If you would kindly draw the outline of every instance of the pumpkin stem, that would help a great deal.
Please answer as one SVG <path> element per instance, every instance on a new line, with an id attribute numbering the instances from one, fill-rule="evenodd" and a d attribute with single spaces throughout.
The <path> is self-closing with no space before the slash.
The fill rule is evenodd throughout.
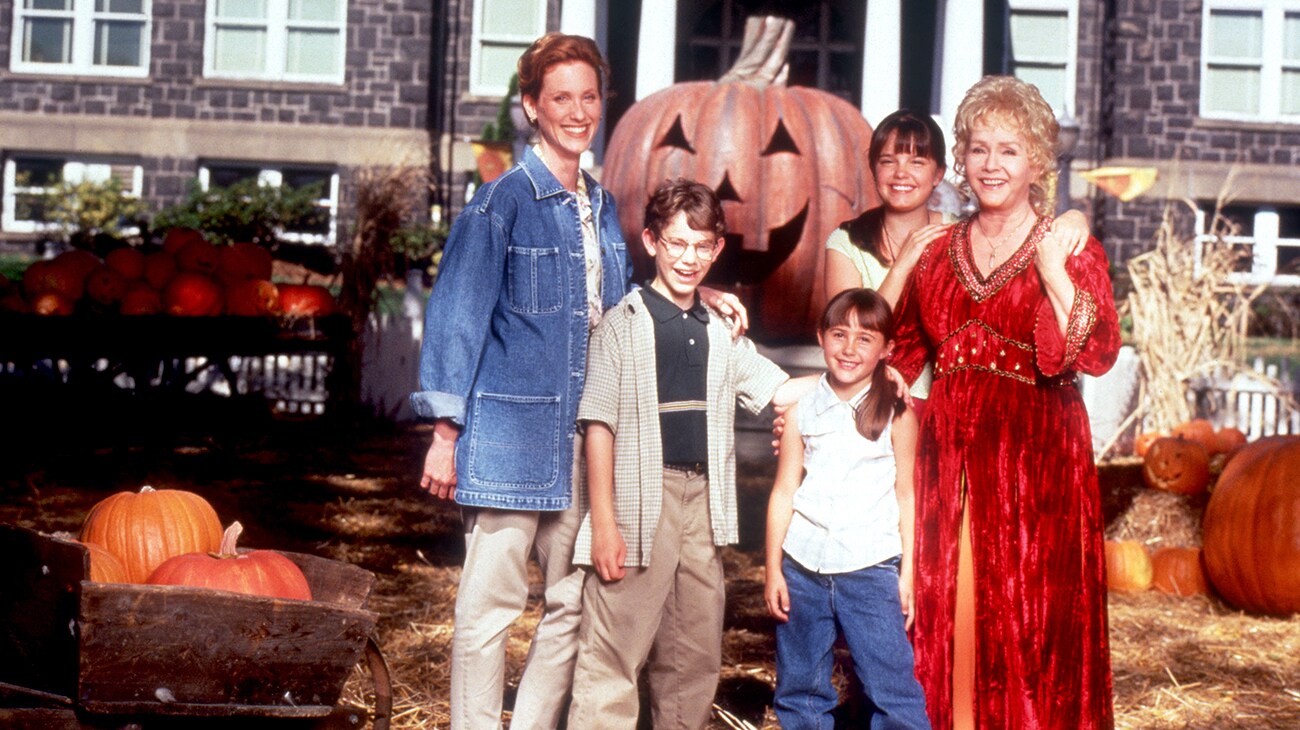
<path id="1" fill-rule="evenodd" d="M 143 485 L 140 491 L 141 495 L 142 494 L 155 492 L 156 491 L 152 486 L 148 485 Z"/>
<path id="2" fill-rule="evenodd" d="M 219 555 L 223 557 L 232 557 L 237 556 L 237 541 L 243 530 L 241 523 L 235 520 L 224 532 L 222 540 L 219 549 Z"/>
<path id="3" fill-rule="evenodd" d="M 785 86 L 788 78 L 788 68 L 787 57 L 794 29 L 794 21 L 774 16 L 752 16 L 747 19 L 740 54 L 732 68 L 722 76 L 719 82 L 743 82 L 761 88 L 772 86 Z"/>

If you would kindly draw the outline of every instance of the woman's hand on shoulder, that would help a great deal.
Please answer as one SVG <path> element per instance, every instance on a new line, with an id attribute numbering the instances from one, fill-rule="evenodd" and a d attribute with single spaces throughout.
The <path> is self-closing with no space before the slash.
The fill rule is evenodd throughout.
<path id="1" fill-rule="evenodd" d="M 1068 210 L 1052 221 L 1049 231 L 1049 236 L 1058 236 L 1068 247 L 1069 255 L 1077 255 L 1081 253 L 1089 240 L 1091 233 L 1086 216 L 1078 210 Z"/>
<path id="2" fill-rule="evenodd" d="M 904 265 L 909 271 L 915 266 L 931 243 L 945 235 L 953 224 L 946 223 L 925 225 L 911 232 L 904 241 L 895 259 L 894 266 Z"/>
<path id="3" fill-rule="evenodd" d="M 701 301 L 707 306 L 713 309 L 732 323 L 732 338 L 738 338 L 748 330 L 748 316 L 746 308 L 735 294 L 728 292 L 724 292 L 708 287 L 700 286 L 698 291 Z"/>
<path id="4" fill-rule="evenodd" d="M 1037 245 L 1035 253 L 1035 264 L 1041 276 L 1048 277 L 1057 274 L 1063 274 L 1066 269 L 1066 261 L 1072 256 L 1082 251 L 1088 240 L 1085 235 L 1082 243 L 1078 243 L 1067 234 L 1059 232 L 1049 231 Z"/>

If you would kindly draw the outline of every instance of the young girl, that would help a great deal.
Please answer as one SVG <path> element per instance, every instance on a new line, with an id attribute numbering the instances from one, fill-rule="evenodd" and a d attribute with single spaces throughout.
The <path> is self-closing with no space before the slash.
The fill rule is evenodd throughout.
<path id="1" fill-rule="evenodd" d="M 774 707 L 783 728 L 831 728 L 839 696 L 831 681 L 833 645 L 839 632 L 845 637 L 857 676 L 874 712 L 870 728 L 929 728 L 922 690 L 914 675 L 913 653 L 905 632 L 913 617 L 912 552 L 914 522 L 913 468 L 918 427 L 915 415 L 897 396 L 894 384 L 887 379 L 885 361 L 892 348 L 893 327 L 891 309 L 879 292 L 857 287 L 841 292 L 828 303 L 817 330 L 828 370 L 816 387 L 788 412 L 768 514 L 765 599 L 770 614 L 777 619 L 777 683 Z"/>

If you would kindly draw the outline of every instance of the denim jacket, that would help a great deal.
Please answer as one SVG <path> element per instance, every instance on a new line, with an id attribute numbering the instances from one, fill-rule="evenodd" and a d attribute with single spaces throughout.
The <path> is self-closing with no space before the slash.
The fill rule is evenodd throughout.
<path id="1" fill-rule="evenodd" d="M 563 510 L 572 504 L 572 459 L 577 407 L 584 386 L 588 340 L 585 260 L 577 202 L 530 148 L 520 163 L 481 188 L 453 224 L 427 306 L 420 360 L 420 390 L 409 398 L 418 416 L 448 419 L 462 427 L 456 448 L 456 501 L 462 505 L 523 510 Z M 603 309 L 615 305 L 629 291 L 631 264 L 612 196 L 588 176 L 586 180 L 601 248 Z"/>

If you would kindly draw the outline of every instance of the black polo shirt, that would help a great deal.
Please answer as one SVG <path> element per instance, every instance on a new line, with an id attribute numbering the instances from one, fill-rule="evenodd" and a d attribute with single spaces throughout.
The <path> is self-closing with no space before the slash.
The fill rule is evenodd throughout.
<path id="1" fill-rule="evenodd" d="M 696 294 L 694 306 L 685 311 L 648 285 L 641 290 L 643 300 L 654 322 L 658 402 L 664 464 L 707 464 L 708 452 L 706 409 L 707 405 L 708 313 Z"/>

